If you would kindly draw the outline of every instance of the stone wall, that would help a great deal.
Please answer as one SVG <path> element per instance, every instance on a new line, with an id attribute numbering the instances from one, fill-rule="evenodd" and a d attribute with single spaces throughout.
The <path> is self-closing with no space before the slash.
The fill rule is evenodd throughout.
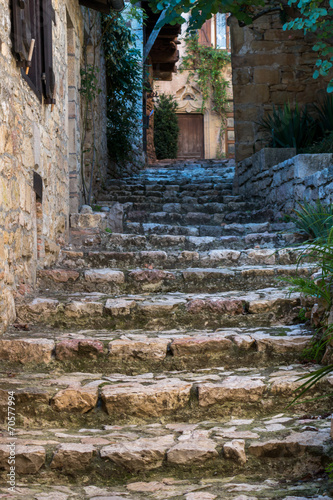
<path id="1" fill-rule="evenodd" d="M 317 102 L 321 93 L 327 86 L 323 78 L 314 80 L 312 76 L 317 55 L 312 49 L 314 40 L 309 36 L 304 37 L 303 31 L 283 31 L 279 12 L 264 15 L 251 25 L 243 28 L 239 27 L 237 20 L 233 17 L 229 18 L 231 34 L 235 124 L 236 150 L 236 162 L 246 158 L 267 145 L 267 136 L 260 128 L 258 121 L 272 110 L 273 104 L 277 106 L 289 102 L 293 106 L 296 102 L 300 104 Z"/>
<path id="2" fill-rule="evenodd" d="M 82 53 L 81 67 L 84 68 L 86 64 L 95 68 L 95 74 L 98 81 L 94 99 L 88 106 L 87 118 L 83 127 L 84 120 L 82 118 L 81 136 L 84 140 L 83 149 L 85 150 L 83 161 L 86 187 L 88 192 L 91 179 L 91 174 L 93 174 L 93 193 L 100 188 L 101 183 L 105 180 L 107 175 L 108 156 L 106 130 L 107 124 L 107 101 L 106 76 L 104 54 L 101 41 L 102 32 L 99 20 L 100 14 L 94 11 L 90 11 L 88 16 L 87 9 L 83 9 L 84 19 L 84 32 L 85 30 L 84 43 L 85 47 Z M 85 116 L 86 101 L 81 95 L 81 117 Z M 86 202 L 86 200 L 81 200 L 81 202 Z"/>
<path id="3" fill-rule="evenodd" d="M 80 123 L 79 105 L 80 67 L 83 39 L 83 15 L 77 0 L 60 0 L 54 3 L 56 22 L 53 26 L 53 65 L 56 81 L 56 102 L 53 111 L 50 105 L 42 104 L 22 76 L 11 51 L 11 22 L 8 0 L 0 0 L 0 211 L 0 332 L 15 318 L 13 299 L 28 292 L 34 287 L 37 267 L 50 266 L 56 259 L 61 245 L 65 243 L 68 235 L 69 205 L 70 190 L 72 195 L 72 209 L 78 208 L 80 201 L 80 190 L 79 181 L 81 144 L 79 131 Z M 41 177 L 43 189 L 42 201 L 35 193 L 33 181 L 34 171 Z"/>
<path id="4" fill-rule="evenodd" d="M 300 154 L 293 157 L 294 149 L 263 149 L 262 150 L 239 164 L 237 170 L 234 188 L 235 194 L 243 195 L 246 199 L 257 201 L 260 206 L 274 207 L 277 218 L 297 207 L 298 202 L 319 200 L 325 203 L 333 203 L 333 154 Z"/>

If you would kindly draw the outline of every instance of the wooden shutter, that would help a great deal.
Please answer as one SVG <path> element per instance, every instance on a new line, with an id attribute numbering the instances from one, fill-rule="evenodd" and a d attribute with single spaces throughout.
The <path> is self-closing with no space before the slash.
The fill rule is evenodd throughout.
<path id="1" fill-rule="evenodd" d="M 26 66 L 26 62 L 28 57 L 31 41 L 36 36 L 32 33 L 33 29 L 31 21 L 31 7 L 30 2 L 34 0 L 12 0 L 12 14 L 13 24 L 12 31 L 13 51 L 19 66 Z"/>
<path id="2" fill-rule="evenodd" d="M 55 22 L 55 13 L 50 0 L 42 0 L 42 10 L 41 14 L 42 22 L 41 30 L 42 40 L 42 73 L 44 100 L 44 104 L 55 104 L 54 94 L 55 92 L 55 77 L 53 69 L 53 56 L 52 33 L 52 21 Z"/>
<path id="3" fill-rule="evenodd" d="M 199 44 L 205 46 L 211 46 L 212 43 L 211 38 L 211 18 L 204 23 L 202 27 L 199 31 Z"/>

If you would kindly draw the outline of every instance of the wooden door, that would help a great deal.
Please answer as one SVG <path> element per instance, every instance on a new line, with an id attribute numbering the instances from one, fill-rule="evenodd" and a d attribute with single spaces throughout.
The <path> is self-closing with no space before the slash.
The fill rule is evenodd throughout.
<path id="1" fill-rule="evenodd" d="M 204 120 L 202 114 L 194 114 L 190 113 L 188 114 L 178 114 L 178 121 L 180 130 L 178 144 L 178 158 L 197 158 L 204 159 Z"/>

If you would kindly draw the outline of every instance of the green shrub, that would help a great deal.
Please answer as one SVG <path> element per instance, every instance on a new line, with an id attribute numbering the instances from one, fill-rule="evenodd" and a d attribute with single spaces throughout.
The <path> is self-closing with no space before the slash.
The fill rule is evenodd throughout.
<path id="1" fill-rule="evenodd" d="M 119 14 L 102 15 L 103 45 L 105 57 L 107 92 L 107 140 L 109 155 L 112 161 L 122 164 L 132 161 L 135 156 L 134 147 L 138 137 L 140 137 L 141 115 L 142 110 L 139 104 L 142 97 L 142 77 L 141 56 L 139 50 L 135 48 L 135 37 L 126 20 Z"/>
<path id="2" fill-rule="evenodd" d="M 154 122 L 154 142 L 157 159 L 173 159 L 177 157 L 179 128 L 178 123 L 178 118 L 176 112 L 178 106 L 172 95 L 160 94 L 158 101 L 158 105 L 155 111 Z"/>
<path id="3" fill-rule="evenodd" d="M 312 144 L 317 139 L 319 134 L 317 121 L 310 115 L 306 106 L 300 109 L 297 103 L 293 110 L 288 102 L 283 108 L 273 106 L 273 112 L 266 117 L 262 119 L 259 123 L 265 130 L 269 131 L 271 135 L 270 146 L 280 148 L 295 148 L 298 150 L 306 147 Z"/>

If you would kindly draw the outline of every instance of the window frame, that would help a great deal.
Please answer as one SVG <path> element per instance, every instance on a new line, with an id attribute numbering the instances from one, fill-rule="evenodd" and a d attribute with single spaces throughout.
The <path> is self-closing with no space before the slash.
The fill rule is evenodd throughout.
<path id="1" fill-rule="evenodd" d="M 229 14 L 219 13 L 218 13 L 214 15 L 214 19 L 215 37 L 215 48 L 217 48 L 219 50 L 227 50 L 229 53 L 231 49 L 230 46 L 230 29 L 228 24 L 228 20 Z M 219 48 L 217 42 L 217 16 L 219 15 L 223 15 L 225 16 L 226 36 L 226 48 Z"/>
<path id="2" fill-rule="evenodd" d="M 41 14 L 41 4 L 42 0 L 30 0 L 29 4 L 30 6 L 30 12 L 32 27 L 32 34 L 35 38 L 35 45 L 31 64 L 28 75 L 26 73 L 25 68 L 21 68 L 21 73 L 24 79 L 36 95 L 41 103 L 43 101 L 42 64 L 42 50 L 41 43 L 42 37 Z"/>

